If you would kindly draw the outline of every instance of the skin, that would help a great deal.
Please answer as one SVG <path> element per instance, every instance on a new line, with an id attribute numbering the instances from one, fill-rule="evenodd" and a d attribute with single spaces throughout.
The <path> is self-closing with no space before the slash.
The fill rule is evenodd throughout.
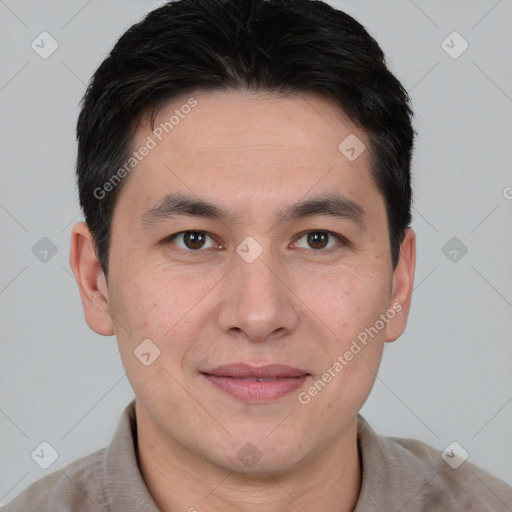
<path id="1" fill-rule="evenodd" d="M 70 262 L 80 288 L 86 321 L 96 333 L 116 336 L 123 363 L 136 396 L 140 466 L 147 485 L 160 510 L 236 511 L 350 511 L 355 507 L 360 489 L 361 471 L 356 438 L 356 418 L 373 385 L 385 342 L 396 340 L 405 329 L 414 278 L 415 233 L 408 229 L 396 268 L 392 268 L 385 204 L 370 174 L 368 137 L 333 102 L 313 94 L 289 96 L 235 91 L 193 94 L 198 104 L 137 166 L 121 189 L 113 215 L 108 287 L 95 254 L 91 234 L 83 222 L 73 227 Z M 250 404 L 221 391 L 204 378 L 200 371 L 225 364 L 242 362 L 255 366 L 280 362 L 312 374 L 300 389 L 276 400 Z M 167 193 L 179 191 L 229 209 L 233 217 L 220 220 L 181 215 L 143 227 L 139 218 Z M 276 223 L 275 214 L 302 200 L 334 191 L 359 204 L 365 213 L 362 222 L 322 215 Z M 306 406 L 297 401 L 298 392 L 306 390 L 349 348 L 353 340 L 397 302 L 403 308 Z M 354 161 L 349 161 L 337 148 L 349 134 L 355 134 L 368 148 Z M 238 255 L 235 248 L 249 235 L 264 249 L 250 265 Z M 132 352 L 146 338 L 160 348 L 160 356 L 147 367 Z M 211 235 L 200 250 L 189 249 L 183 236 L 169 240 L 170 235 L 188 230 L 203 231 Z M 248 441 L 257 447 L 262 459 L 247 468 L 236 455 Z M 346 239 L 328 238 L 327 248 L 309 245 L 303 231 L 332 232 Z M 155 127 L 169 118 L 186 100 L 176 99 L 158 112 Z M 146 119 L 137 128 L 132 147 L 138 149 L 152 132 Z"/>

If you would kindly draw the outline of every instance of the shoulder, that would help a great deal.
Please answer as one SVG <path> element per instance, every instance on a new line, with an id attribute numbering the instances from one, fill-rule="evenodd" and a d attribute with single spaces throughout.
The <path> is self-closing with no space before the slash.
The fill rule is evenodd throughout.
<path id="1" fill-rule="evenodd" d="M 441 451 L 423 442 L 411 439 L 395 438 L 387 438 L 391 446 L 395 446 L 397 452 L 406 452 L 414 463 L 414 467 L 422 467 L 432 478 L 426 482 L 424 497 L 427 504 L 433 507 L 438 506 L 446 506 L 457 507 L 466 511 L 481 511 L 512 510 L 512 487 L 469 461 L 457 455 L 456 450 L 447 450 L 442 457 Z"/>
<path id="2" fill-rule="evenodd" d="M 508 484 L 466 460 L 457 457 L 457 453 L 450 450 L 442 456 L 442 451 L 419 440 L 380 436 L 371 429 L 364 419 L 360 418 L 359 436 L 362 449 L 363 471 L 363 485 L 365 477 L 370 481 L 372 490 L 386 496 L 385 500 L 391 506 L 403 507 L 403 511 L 429 511 L 462 510 L 466 512 L 503 511 L 512 510 L 512 487 Z"/>
<path id="3" fill-rule="evenodd" d="M 83 512 L 102 512 L 108 510 L 104 479 L 104 470 L 105 448 L 73 462 L 62 469 L 44 477 L 32 484 L 16 498 L 1 509 L 1 512 L 67 512 L 79 510 Z"/>

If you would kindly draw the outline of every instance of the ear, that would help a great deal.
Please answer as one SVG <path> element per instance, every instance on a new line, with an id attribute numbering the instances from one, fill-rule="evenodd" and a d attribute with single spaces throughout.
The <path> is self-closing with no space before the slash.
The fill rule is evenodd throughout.
<path id="1" fill-rule="evenodd" d="M 108 293 L 106 280 L 95 251 L 94 240 L 86 223 L 81 222 L 73 225 L 71 236 L 70 263 L 73 272 L 78 284 L 86 321 L 89 327 L 98 334 L 106 336 L 113 335 L 114 331 L 108 305 Z"/>
<path id="2" fill-rule="evenodd" d="M 386 331 L 386 341 L 389 342 L 395 341 L 404 331 L 407 323 L 407 318 L 409 313 L 413 288 L 414 280 L 416 256 L 416 234 L 410 227 L 406 232 L 405 236 L 400 248 L 399 260 L 394 271 L 392 294 L 390 305 L 390 309 L 396 311 L 396 315 L 389 321 Z"/>

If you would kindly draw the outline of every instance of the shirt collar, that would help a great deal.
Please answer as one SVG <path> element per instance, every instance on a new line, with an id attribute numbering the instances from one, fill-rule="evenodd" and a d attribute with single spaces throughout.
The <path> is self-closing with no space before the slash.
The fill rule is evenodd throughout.
<path id="1" fill-rule="evenodd" d="M 152 498 L 146 485 L 139 467 L 137 455 L 137 430 L 135 414 L 135 399 L 125 409 L 111 443 L 107 449 L 105 457 L 105 487 L 111 512 L 125 512 L 129 510 L 136 510 L 140 512 L 160 512 Z"/>
<path id="2" fill-rule="evenodd" d="M 413 459 L 407 460 L 409 453 L 391 440 L 379 435 L 373 430 L 362 416 L 357 416 L 357 439 L 362 467 L 362 480 L 359 498 L 354 512 L 366 512 L 388 510 L 397 505 L 397 496 L 405 507 L 409 501 L 414 501 L 416 506 L 423 500 L 421 490 L 433 475 L 426 474 L 421 466 L 416 467 L 417 461 Z M 139 468 L 137 452 L 137 429 L 135 413 L 135 399 L 124 410 L 112 441 L 107 449 L 104 461 L 105 488 L 111 512 L 126 512 L 126 510 L 136 510 L 140 512 L 161 512 L 151 496 Z"/>

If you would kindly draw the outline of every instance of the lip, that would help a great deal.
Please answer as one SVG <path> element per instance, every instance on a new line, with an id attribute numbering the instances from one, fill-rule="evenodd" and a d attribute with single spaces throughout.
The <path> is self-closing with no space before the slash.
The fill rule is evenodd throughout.
<path id="1" fill-rule="evenodd" d="M 298 389 L 311 374 L 297 368 L 279 364 L 274 364 L 255 367 L 242 363 L 224 365 L 201 373 L 208 381 L 221 390 L 244 401 L 251 402 L 266 402 L 276 400 Z"/>

